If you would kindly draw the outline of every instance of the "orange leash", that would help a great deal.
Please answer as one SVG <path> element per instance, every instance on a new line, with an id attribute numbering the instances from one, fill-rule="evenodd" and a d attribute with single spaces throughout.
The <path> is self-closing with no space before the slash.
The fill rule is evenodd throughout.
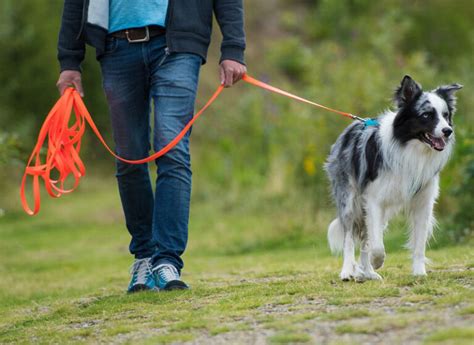
<path id="1" fill-rule="evenodd" d="M 148 157 L 137 160 L 128 160 L 119 156 L 109 147 L 100 133 L 78 92 L 72 88 L 67 89 L 48 114 L 40 130 L 37 142 L 27 163 L 20 187 L 20 196 L 23 208 L 28 215 L 35 215 L 39 212 L 41 203 L 40 196 L 40 177 L 44 182 L 46 190 L 51 197 L 57 198 L 64 194 L 74 191 L 79 186 L 80 178 L 85 175 L 86 169 L 79 155 L 81 146 L 81 140 L 85 130 L 86 121 L 106 149 L 116 158 L 126 163 L 133 164 L 140 164 L 152 161 L 164 155 L 177 145 L 195 122 L 211 105 L 225 89 L 221 84 L 208 101 L 193 117 L 178 135 L 162 149 Z M 250 84 L 284 96 L 302 102 L 366 123 L 368 121 L 352 114 L 333 109 L 297 96 L 264 83 L 245 74 L 243 80 Z M 34 205 L 32 210 L 26 198 L 25 188 L 28 176 L 33 177 L 33 195 Z M 74 177 L 74 184 L 70 189 L 66 189 L 64 185 L 70 174 Z M 47 150 L 44 163 L 41 158 L 41 150 L 47 138 Z M 76 121 L 69 125 L 73 113 Z M 58 174 L 57 178 L 53 178 L 51 174 Z"/>
<path id="2" fill-rule="evenodd" d="M 258 80 L 247 75 L 244 75 L 243 80 L 248 83 L 261 88 L 269 91 L 275 93 L 279 94 L 292 99 L 318 107 L 353 119 L 357 119 L 363 121 L 365 120 L 349 113 L 333 109 L 328 107 L 308 100 L 290 93 L 277 88 L 262 82 Z"/>

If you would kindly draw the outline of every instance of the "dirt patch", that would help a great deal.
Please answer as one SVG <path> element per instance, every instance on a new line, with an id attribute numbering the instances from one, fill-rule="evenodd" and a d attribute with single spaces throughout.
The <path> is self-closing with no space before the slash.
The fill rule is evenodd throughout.
<path id="1" fill-rule="evenodd" d="M 328 344 L 336 343 L 359 344 L 421 344 L 424 339 L 440 329 L 456 327 L 470 327 L 474 322 L 474 315 L 462 315 L 458 312 L 468 304 L 440 307 L 431 302 L 414 303 L 405 301 L 400 297 L 375 298 L 372 302 L 354 306 L 331 305 L 320 299 L 302 299 L 295 303 L 286 305 L 266 305 L 258 309 L 261 315 L 268 316 L 276 320 L 288 320 L 287 324 L 280 329 L 269 327 L 268 322 L 259 321 L 255 318 L 249 318 L 242 320 L 251 330 L 233 331 L 212 336 L 205 334 L 186 344 L 267 344 L 272 342 L 272 338 L 281 334 L 303 334 L 309 336 L 307 343 Z M 357 309 L 369 311 L 370 316 L 352 316 Z M 327 320 L 336 313 L 337 320 Z M 275 342 L 281 342 L 277 337 Z M 299 320 L 298 316 L 304 317 Z"/>

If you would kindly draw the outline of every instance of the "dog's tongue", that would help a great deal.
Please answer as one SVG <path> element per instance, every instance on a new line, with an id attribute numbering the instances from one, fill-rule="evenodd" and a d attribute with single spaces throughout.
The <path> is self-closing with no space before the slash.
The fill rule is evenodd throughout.
<path id="1" fill-rule="evenodd" d="M 438 150 L 442 150 L 444 149 L 446 144 L 443 138 L 432 137 L 431 140 L 433 144 L 433 147 Z"/>

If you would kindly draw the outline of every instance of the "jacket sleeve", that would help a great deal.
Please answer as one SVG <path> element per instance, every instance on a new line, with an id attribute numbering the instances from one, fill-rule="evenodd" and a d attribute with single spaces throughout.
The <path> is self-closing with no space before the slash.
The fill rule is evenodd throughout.
<path id="1" fill-rule="evenodd" d="M 58 58 L 61 72 L 65 70 L 74 70 L 81 71 L 80 65 L 84 59 L 85 53 L 85 42 L 83 36 L 79 34 L 82 28 L 84 2 L 87 0 L 65 0 L 64 5 L 58 42 Z"/>
<path id="2" fill-rule="evenodd" d="M 223 40 L 221 46 L 221 61 L 228 59 L 244 64 L 244 51 L 246 46 L 246 42 L 244 28 L 244 19 L 243 0 L 214 0 L 214 11 L 223 36 Z"/>

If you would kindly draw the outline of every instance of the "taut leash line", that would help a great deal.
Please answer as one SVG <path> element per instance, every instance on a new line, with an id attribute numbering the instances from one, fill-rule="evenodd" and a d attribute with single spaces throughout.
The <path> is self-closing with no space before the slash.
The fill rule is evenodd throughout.
<path id="1" fill-rule="evenodd" d="M 28 215 L 35 215 L 39 212 L 41 203 L 40 194 L 40 178 L 44 180 L 46 190 L 51 197 L 59 198 L 62 194 L 70 193 L 78 187 L 81 177 L 85 175 L 86 169 L 79 155 L 81 146 L 81 140 L 85 130 L 86 121 L 107 151 L 117 159 L 130 164 L 143 164 L 154 160 L 164 155 L 177 145 L 195 122 L 212 104 L 224 90 L 224 86 L 220 85 L 204 106 L 199 110 L 174 139 L 159 151 L 147 157 L 137 160 L 131 160 L 120 157 L 108 146 L 94 122 L 81 97 L 75 89 L 68 88 L 53 107 L 47 116 L 40 130 L 36 144 L 26 166 L 20 188 L 20 197 L 23 208 Z M 308 100 L 264 83 L 245 74 L 243 80 L 247 83 L 280 95 L 356 120 L 361 121 L 367 126 L 377 125 L 376 120 L 362 118 L 353 114 L 337 110 Z M 34 207 L 31 209 L 26 198 L 25 186 L 28 176 L 33 177 L 33 193 Z M 45 161 L 42 161 L 40 153 L 46 138 L 48 144 Z M 64 185 L 69 175 L 73 175 L 74 185 L 69 189 L 65 189 Z M 69 126 L 72 113 L 75 117 L 75 122 Z M 56 170 L 57 179 L 53 179 L 51 175 Z"/>
<path id="2" fill-rule="evenodd" d="M 377 120 L 372 118 L 363 118 L 359 116 L 350 113 L 337 110 L 303 98 L 265 83 L 247 75 L 244 75 L 243 80 L 250 84 L 266 90 L 301 102 L 312 105 L 319 108 L 350 118 L 353 120 L 357 120 L 363 123 L 365 127 L 374 126 L 378 126 L 379 124 Z"/>
<path id="3" fill-rule="evenodd" d="M 328 107 L 309 100 L 303 98 L 295 95 L 288 92 L 272 86 L 256 79 L 247 75 L 244 75 L 243 80 L 250 84 L 266 90 L 298 101 L 318 107 L 322 109 L 348 117 L 354 120 L 364 121 L 364 119 L 352 114 L 345 112 L 333 109 Z"/>

